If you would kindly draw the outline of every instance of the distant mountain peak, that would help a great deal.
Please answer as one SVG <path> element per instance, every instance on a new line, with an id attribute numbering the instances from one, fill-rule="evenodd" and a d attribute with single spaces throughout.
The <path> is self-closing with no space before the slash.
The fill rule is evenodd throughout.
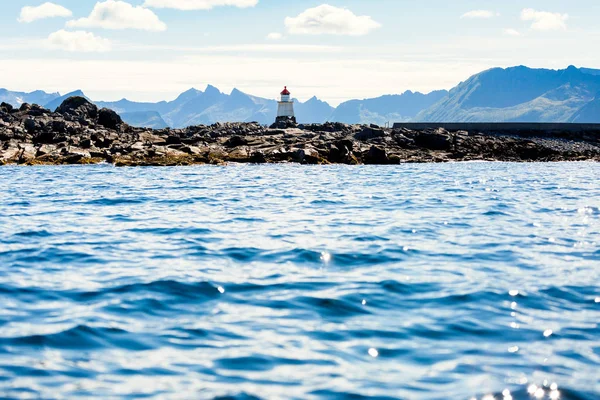
<path id="1" fill-rule="evenodd" d="M 491 69 L 475 75 L 453 88 L 448 96 L 417 116 L 415 120 L 433 122 L 440 121 L 467 122 L 565 122 L 573 118 L 586 119 L 598 109 L 592 106 L 584 108 L 600 91 L 600 70 L 581 69 L 572 65 L 564 69 L 536 69 L 523 66 Z M 580 115 L 573 117 L 577 110 L 581 110 Z"/>
<path id="2" fill-rule="evenodd" d="M 216 87 L 210 84 L 208 84 L 206 88 L 204 93 L 207 94 L 221 94 L 221 91 Z"/>
<path id="3" fill-rule="evenodd" d="M 83 97 L 87 99 L 87 97 L 82 90 L 79 89 L 72 91 L 65 94 L 59 97 L 65 99 L 71 97 Z"/>
<path id="4" fill-rule="evenodd" d="M 193 88 L 191 88 L 186 91 L 182 93 L 183 95 L 192 94 L 196 94 L 201 93 L 201 91 L 196 89 L 192 87 Z"/>

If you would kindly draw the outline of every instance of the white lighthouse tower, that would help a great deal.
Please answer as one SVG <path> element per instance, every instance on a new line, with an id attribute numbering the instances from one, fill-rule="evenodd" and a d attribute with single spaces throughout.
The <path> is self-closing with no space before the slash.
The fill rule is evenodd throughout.
<path id="1" fill-rule="evenodd" d="M 278 109 L 276 123 L 281 121 L 286 122 L 291 122 L 296 123 L 294 112 L 294 102 L 290 97 L 291 93 L 287 89 L 287 85 L 281 93 L 281 101 L 278 102 Z"/>

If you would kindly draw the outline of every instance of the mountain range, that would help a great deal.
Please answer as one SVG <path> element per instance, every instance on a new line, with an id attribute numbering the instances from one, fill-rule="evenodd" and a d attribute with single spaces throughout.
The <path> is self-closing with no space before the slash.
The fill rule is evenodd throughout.
<path id="1" fill-rule="evenodd" d="M 430 122 L 600 122 L 600 114 L 593 111 L 598 109 L 598 105 L 594 106 L 600 99 L 600 70 L 571 67 L 563 70 L 533 69 L 522 66 L 504 69 L 494 68 L 473 76 L 450 91 L 447 96 L 432 106 L 422 111 L 415 117 L 415 121 Z"/>
<path id="2" fill-rule="evenodd" d="M 534 69 L 522 66 L 507 68 L 495 68 L 476 74 L 449 91 L 441 90 L 425 94 L 409 91 L 395 95 L 389 95 L 368 99 L 346 101 L 335 108 L 315 96 L 303 103 L 295 99 L 295 111 L 299 123 L 322 123 L 326 121 L 350 123 L 374 123 L 380 125 L 391 122 L 563 122 L 600 123 L 600 70 L 595 69 L 570 67 L 562 70 Z M 209 84 L 205 90 L 190 89 L 171 101 L 152 102 L 136 102 L 125 99 L 113 102 L 94 101 L 98 106 L 113 109 L 130 125 L 157 128 L 171 127 L 175 128 L 219 122 L 247 122 L 254 121 L 264 124 L 271 124 L 275 119 L 278 101 L 249 95 L 237 89 L 228 94 Z M 63 95 L 38 91 L 28 93 L 0 89 L 0 102 L 6 102 L 18 107 L 22 103 L 37 103 L 54 111 L 65 99 L 72 96 L 87 96 L 80 90 Z"/>

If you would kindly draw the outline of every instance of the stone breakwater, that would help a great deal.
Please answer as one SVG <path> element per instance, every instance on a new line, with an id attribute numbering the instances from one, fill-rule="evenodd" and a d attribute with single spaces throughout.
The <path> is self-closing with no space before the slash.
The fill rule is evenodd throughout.
<path id="1" fill-rule="evenodd" d="M 233 123 L 193 126 L 183 129 L 154 130 L 129 126 L 112 110 L 100 109 L 80 96 L 67 99 L 54 113 L 37 105 L 23 104 L 18 110 L 3 102 L 0 106 L 0 164 L 17 164 L 32 165 L 112 163 L 118 166 L 217 164 L 232 162 L 247 163 L 268 163 L 295 162 L 309 164 L 398 164 L 406 162 L 438 162 L 479 160 L 500 161 L 570 161 L 589 160 L 600 161 L 600 132 L 589 134 L 583 137 L 540 133 L 537 137 L 524 137 L 439 129 L 412 130 L 404 128 L 391 129 L 374 126 L 334 123 L 298 125 L 282 124 L 266 127 L 253 123 Z"/>

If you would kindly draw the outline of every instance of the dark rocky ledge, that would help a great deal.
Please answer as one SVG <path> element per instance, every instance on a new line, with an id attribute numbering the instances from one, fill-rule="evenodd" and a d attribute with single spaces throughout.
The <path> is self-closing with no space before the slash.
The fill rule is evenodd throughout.
<path id="1" fill-rule="evenodd" d="M 174 129 L 154 130 L 127 126 L 114 111 L 98 108 L 80 96 L 67 99 L 54 113 L 36 105 L 23 104 L 18 110 L 3 102 L 0 108 L 0 164 L 23 164 L 27 165 L 112 163 L 118 166 L 221 164 L 229 162 L 250 163 L 267 163 L 294 162 L 309 164 L 396 164 L 408 162 L 439 162 L 481 160 L 500 161 L 571 161 L 587 160 L 600 161 L 600 132 L 574 136 L 541 133 L 537 136 L 526 137 L 484 134 L 477 132 L 458 131 L 452 132 L 442 129 L 411 130 L 406 128 L 388 129 L 372 126 L 331 123 L 266 128 L 256 123 L 230 123 Z"/>

